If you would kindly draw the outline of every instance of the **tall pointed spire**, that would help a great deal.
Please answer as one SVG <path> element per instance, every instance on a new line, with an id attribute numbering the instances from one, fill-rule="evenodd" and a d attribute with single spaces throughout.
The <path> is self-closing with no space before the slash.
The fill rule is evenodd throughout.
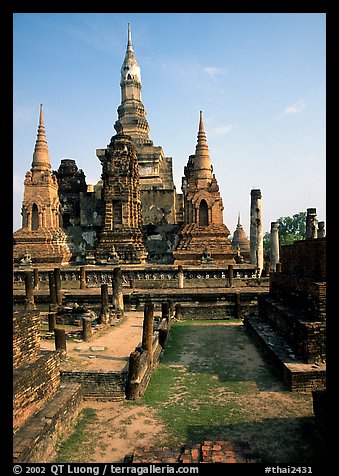
<path id="1" fill-rule="evenodd" d="M 133 80 L 141 84 L 141 75 L 140 68 L 137 62 L 135 57 L 132 43 L 130 23 L 128 23 L 128 38 L 126 52 L 123 64 L 121 70 L 121 85 L 123 85 L 124 81 L 129 80 Z"/>
<path id="2" fill-rule="evenodd" d="M 37 170 L 46 170 L 50 171 L 51 168 L 50 159 L 47 142 L 44 123 L 43 105 L 41 103 L 40 105 L 39 122 L 36 142 L 34 152 L 33 154 L 32 169 Z"/>
<path id="3" fill-rule="evenodd" d="M 207 142 L 206 137 L 203 118 L 202 111 L 200 111 L 199 124 L 199 128 L 197 138 L 197 143 L 195 153 L 194 165 L 196 170 L 196 174 L 197 178 L 212 180 L 212 174 L 211 161 Z"/>

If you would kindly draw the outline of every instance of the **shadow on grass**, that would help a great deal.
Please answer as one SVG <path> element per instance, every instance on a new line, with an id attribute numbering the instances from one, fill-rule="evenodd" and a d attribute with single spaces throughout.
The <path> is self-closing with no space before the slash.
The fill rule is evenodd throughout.
<path id="1" fill-rule="evenodd" d="M 187 442 L 192 443 L 201 443 L 206 440 L 226 440 L 243 442 L 247 442 L 255 455 L 260 458 L 262 463 L 269 464 L 287 464 L 308 466 L 314 464 L 324 463 L 327 459 L 326 450 L 321 442 L 320 442 L 314 417 L 304 417 L 302 418 L 280 418 L 264 419 L 259 422 L 246 422 L 238 424 L 222 425 L 188 425 L 187 430 Z"/>
<path id="2" fill-rule="evenodd" d="M 260 391 L 284 391 L 285 387 L 265 358 L 261 349 L 251 340 L 242 324 L 234 325 L 217 324 L 209 325 L 205 320 L 202 326 L 187 320 L 173 325 L 171 330 L 170 337 L 163 356 L 162 363 L 167 364 L 182 364 L 186 366 L 188 372 L 198 372 L 211 374 L 216 376 L 220 382 L 243 382 L 250 381 L 255 383 Z"/>

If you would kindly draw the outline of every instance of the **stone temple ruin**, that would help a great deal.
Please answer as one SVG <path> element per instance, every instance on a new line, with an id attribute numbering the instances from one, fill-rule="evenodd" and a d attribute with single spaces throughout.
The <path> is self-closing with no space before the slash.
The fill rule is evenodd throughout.
<path id="1" fill-rule="evenodd" d="M 250 239 L 239 222 L 231 241 L 230 232 L 223 221 L 223 204 L 208 148 L 202 113 L 200 112 L 196 150 L 188 159 L 182 182 L 182 194 L 176 192 L 172 174 L 172 159 L 149 139 L 149 127 L 141 97 L 141 76 L 128 27 L 128 44 L 120 76 L 121 100 L 115 125 L 116 132 L 105 149 L 97 149 L 96 153 L 102 167 L 102 178 L 95 186 L 87 185 L 84 173 L 72 159 L 62 159 L 58 170 L 52 172 L 45 130 L 43 109 L 40 105 L 38 133 L 30 171 L 26 173 L 22 213 L 22 227 L 14 233 L 14 310 L 13 314 L 14 390 L 14 439 L 13 458 L 15 462 L 51 461 L 59 434 L 67 432 L 77 416 L 82 398 L 113 401 L 136 400 L 142 397 L 166 346 L 174 319 L 242 319 L 246 331 L 260 347 L 288 390 L 294 392 L 313 392 L 314 413 L 324 440 L 326 432 L 324 416 L 326 405 L 326 238 L 323 222 L 317 223 L 315 208 L 307 209 L 306 239 L 280 247 L 278 223 L 271 223 L 271 253 L 269 267 L 265 274 L 262 219 L 262 195 L 259 189 L 251 190 Z M 183 463 L 198 462 L 259 462 L 245 442 L 204 441 L 194 447 L 156 451 L 134 452 L 131 462 L 174 461 Z M 94 367 L 83 368 L 79 355 L 97 357 L 96 337 L 109 330 L 118 330 L 127 312 L 138 313 L 143 329 L 132 343 L 129 355 L 120 357 L 121 366 L 104 370 Z M 66 366 L 68 354 L 73 356 L 75 364 Z"/>

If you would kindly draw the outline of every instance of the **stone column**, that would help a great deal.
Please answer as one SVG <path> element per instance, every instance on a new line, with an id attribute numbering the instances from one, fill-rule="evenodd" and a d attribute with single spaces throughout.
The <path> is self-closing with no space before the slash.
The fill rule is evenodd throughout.
<path id="1" fill-rule="evenodd" d="M 170 318 L 170 307 L 168 302 L 162 302 L 161 306 L 162 314 L 162 318 L 165 319 L 166 319 L 167 323 L 169 322 Z"/>
<path id="2" fill-rule="evenodd" d="M 235 294 L 235 306 L 234 317 L 237 319 L 241 319 L 241 308 L 240 297 L 240 293 L 238 292 L 236 293 Z"/>
<path id="3" fill-rule="evenodd" d="M 64 329 L 60 329 L 56 328 L 54 329 L 55 341 L 55 346 L 56 350 L 61 352 L 61 357 L 65 357 L 67 352 L 66 347 L 66 334 Z"/>
<path id="4" fill-rule="evenodd" d="M 92 321 L 90 317 L 83 317 L 82 322 L 83 320 L 83 340 L 86 342 L 88 342 L 92 340 Z"/>
<path id="5" fill-rule="evenodd" d="M 178 287 L 179 289 L 183 289 L 184 287 L 184 277 L 183 268 L 180 264 L 178 267 Z"/>
<path id="6" fill-rule="evenodd" d="M 56 326 L 56 312 L 49 312 L 48 314 L 48 318 L 49 332 L 53 332 L 55 330 Z"/>
<path id="7" fill-rule="evenodd" d="M 104 283 L 106 284 L 101 284 L 101 301 L 100 320 L 102 324 L 104 324 L 108 323 L 110 319 L 109 307 L 108 288 L 108 284 Z"/>
<path id="8" fill-rule="evenodd" d="M 277 222 L 271 222 L 270 244 L 270 271 L 276 272 L 276 266 L 280 259 L 279 250 L 279 231 L 278 233 L 279 223 Z"/>
<path id="9" fill-rule="evenodd" d="M 149 357 L 149 362 L 152 363 L 153 359 L 153 353 L 152 344 L 153 338 L 154 316 L 154 304 L 149 301 L 145 303 L 144 308 L 143 332 L 142 339 L 142 348 L 148 351 Z"/>
<path id="10" fill-rule="evenodd" d="M 56 293 L 57 303 L 60 307 L 62 304 L 62 299 L 61 280 L 61 272 L 60 268 L 54 268 L 54 273 L 55 283 Z"/>
<path id="11" fill-rule="evenodd" d="M 55 310 L 57 307 L 57 297 L 56 288 L 54 271 L 49 271 L 48 274 L 49 278 L 49 282 L 50 302 L 50 310 Z"/>
<path id="12" fill-rule="evenodd" d="M 138 379 L 139 375 L 141 353 L 136 350 L 130 354 L 129 361 L 129 366 L 128 381 L 126 387 L 126 398 L 129 400 L 136 400 L 139 395 L 139 386 L 140 384 Z"/>
<path id="13" fill-rule="evenodd" d="M 228 285 L 229 287 L 233 287 L 233 265 L 228 265 Z"/>
<path id="14" fill-rule="evenodd" d="M 84 266 L 81 266 L 80 269 L 80 289 L 85 289 L 86 287 L 86 271 Z"/>
<path id="15" fill-rule="evenodd" d="M 123 289 L 123 286 L 122 271 L 120 267 L 116 267 L 118 268 L 114 268 L 113 273 L 112 285 L 113 289 L 113 298 L 112 303 L 117 313 L 117 317 L 123 317 L 124 313 Z"/>
<path id="16" fill-rule="evenodd" d="M 260 189 L 252 189 L 251 192 L 251 198 L 250 221 L 250 261 L 257 269 L 258 277 L 260 277 L 263 266 L 263 238 L 262 215 L 262 203 L 261 201 L 262 197 Z"/>
<path id="17" fill-rule="evenodd" d="M 25 309 L 28 310 L 32 310 L 36 309 L 34 298 L 33 273 L 30 271 L 26 271 L 25 274 Z"/>
<path id="18" fill-rule="evenodd" d="M 39 290 L 39 272 L 38 268 L 34 268 L 33 270 L 34 274 L 34 290 Z"/>
<path id="19" fill-rule="evenodd" d="M 318 223 L 317 237 L 319 238 L 323 238 L 326 237 L 325 224 L 325 222 L 324 221 L 321 221 L 319 222 Z"/>
<path id="20" fill-rule="evenodd" d="M 177 320 L 181 320 L 183 318 L 182 309 L 182 305 L 179 303 L 175 305 L 175 319 Z"/>
<path id="21" fill-rule="evenodd" d="M 313 239 L 317 238 L 317 228 L 316 209 L 314 208 L 308 208 L 307 210 L 306 223 L 306 239 Z"/>

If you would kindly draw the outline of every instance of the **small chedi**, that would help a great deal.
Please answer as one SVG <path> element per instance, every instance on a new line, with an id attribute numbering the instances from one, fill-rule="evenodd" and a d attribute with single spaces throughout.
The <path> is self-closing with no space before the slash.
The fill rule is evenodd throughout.
<path id="1" fill-rule="evenodd" d="M 184 224 L 179 233 L 179 243 L 174 255 L 174 263 L 179 265 L 186 264 L 199 264 L 201 260 L 205 261 L 206 247 L 207 242 L 209 252 L 214 264 L 234 264 L 236 253 L 228 237 L 230 233 L 223 221 L 223 205 L 217 181 L 213 171 L 203 121 L 202 112 L 200 111 L 198 138 L 195 153 L 189 157 L 187 165 L 184 170 L 184 177 L 182 181 L 182 187 L 184 198 Z"/>
<path id="2" fill-rule="evenodd" d="M 53 263 L 64 264 L 69 261 L 71 254 L 67 241 L 67 237 L 62 228 L 57 178 L 51 171 L 51 166 L 44 124 L 43 106 L 40 105 L 39 125 L 31 169 L 26 174 L 24 182 L 24 197 L 22 207 L 22 228 L 14 233 L 13 259 L 15 263 L 20 263 L 24 256 L 29 254 L 33 263 Z"/>

